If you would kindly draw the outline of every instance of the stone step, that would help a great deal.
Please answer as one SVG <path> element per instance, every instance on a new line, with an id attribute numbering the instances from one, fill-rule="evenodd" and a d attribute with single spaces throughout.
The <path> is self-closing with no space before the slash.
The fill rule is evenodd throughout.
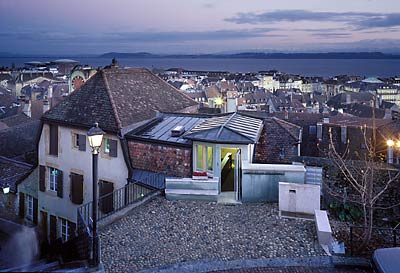
<path id="1" fill-rule="evenodd" d="M 179 194 L 171 193 L 167 194 L 166 192 L 166 199 L 169 200 L 178 200 L 197 201 L 202 201 L 213 202 L 217 202 L 218 196 L 219 195 L 202 195 L 198 194 L 194 195 L 188 194 Z"/>
<path id="2" fill-rule="evenodd" d="M 208 181 L 209 180 L 203 181 L 197 181 L 193 180 L 187 181 L 173 181 L 167 180 L 166 184 L 166 188 L 169 189 L 177 189 L 198 190 L 218 190 L 219 185 L 218 181 L 212 181 L 214 180 Z"/>
<path id="3" fill-rule="evenodd" d="M 218 190 L 199 190 L 181 189 L 166 189 L 165 192 L 166 195 L 170 194 L 185 195 L 202 195 L 217 196 L 218 194 Z"/>

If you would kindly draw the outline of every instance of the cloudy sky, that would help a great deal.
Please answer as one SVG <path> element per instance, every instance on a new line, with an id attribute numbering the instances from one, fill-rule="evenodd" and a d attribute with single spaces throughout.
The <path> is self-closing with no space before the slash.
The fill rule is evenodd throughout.
<path id="1" fill-rule="evenodd" d="M 113 51 L 122 52 L 134 52 L 143 51 L 155 53 L 204 53 L 250 51 L 318 52 L 325 51 L 369 51 L 400 52 L 400 0 L 281 0 L 277 1 L 261 0 L 97 0 L 0 0 L 0 52 L 39 54 L 95 54 Z"/>

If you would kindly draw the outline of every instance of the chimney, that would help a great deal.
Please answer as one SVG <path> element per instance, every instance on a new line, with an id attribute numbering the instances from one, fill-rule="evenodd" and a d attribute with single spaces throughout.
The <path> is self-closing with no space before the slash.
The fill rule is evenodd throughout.
<path id="1" fill-rule="evenodd" d="M 346 104 L 350 104 L 351 102 L 351 94 L 350 93 L 346 93 Z"/>
<path id="2" fill-rule="evenodd" d="M 48 90 L 48 96 L 47 96 L 50 100 L 52 98 L 53 94 L 53 86 L 51 85 L 49 85 Z"/>
<path id="3" fill-rule="evenodd" d="M 33 116 L 31 114 L 31 104 L 28 98 L 27 100 L 26 98 L 25 103 L 23 109 L 23 113 L 29 117 Z"/>
<path id="4" fill-rule="evenodd" d="M 50 105 L 48 100 L 46 99 L 44 100 L 43 101 L 43 113 L 47 112 L 50 108 Z"/>

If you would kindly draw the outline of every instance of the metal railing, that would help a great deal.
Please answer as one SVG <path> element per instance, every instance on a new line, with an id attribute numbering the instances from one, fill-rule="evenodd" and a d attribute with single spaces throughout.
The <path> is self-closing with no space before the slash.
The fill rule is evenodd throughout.
<path id="1" fill-rule="evenodd" d="M 362 226 L 350 226 L 349 240 L 350 244 L 350 255 L 353 256 L 354 254 L 361 255 L 370 255 L 373 250 L 378 248 L 389 247 L 396 247 L 399 245 L 398 238 L 400 230 L 395 228 L 390 228 L 372 227 L 372 234 L 370 244 L 375 249 L 371 249 L 367 248 L 363 245 L 362 235 L 366 228 Z"/>
<path id="2" fill-rule="evenodd" d="M 128 206 L 132 204 L 141 200 L 154 192 L 154 190 L 145 187 L 134 183 L 130 183 L 125 186 L 112 192 L 106 194 L 99 197 L 98 202 L 98 208 L 97 220 L 99 221 Z M 78 218 L 80 214 L 80 216 L 88 227 L 92 228 L 92 211 L 93 203 L 92 201 L 78 207 Z"/>

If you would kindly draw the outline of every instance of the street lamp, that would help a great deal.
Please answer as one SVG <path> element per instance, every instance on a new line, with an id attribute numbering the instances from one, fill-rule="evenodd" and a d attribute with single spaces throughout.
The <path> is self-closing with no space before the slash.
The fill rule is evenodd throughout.
<path id="1" fill-rule="evenodd" d="M 93 233 L 93 261 L 92 259 L 93 266 L 97 266 L 99 262 L 99 251 L 98 247 L 97 226 L 97 218 L 98 204 L 97 195 L 98 189 L 97 191 L 98 177 L 98 156 L 102 142 L 105 132 L 98 127 L 98 123 L 95 123 L 95 126 L 90 129 L 87 133 L 89 144 L 92 149 L 92 167 L 93 189 L 93 203 L 92 210 L 93 230 L 92 235 Z"/>
<path id="2" fill-rule="evenodd" d="M 389 139 L 388 141 L 387 139 L 388 152 L 388 156 L 387 163 L 392 164 L 393 164 L 393 147 L 395 144 L 395 142 L 393 140 Z"/>

